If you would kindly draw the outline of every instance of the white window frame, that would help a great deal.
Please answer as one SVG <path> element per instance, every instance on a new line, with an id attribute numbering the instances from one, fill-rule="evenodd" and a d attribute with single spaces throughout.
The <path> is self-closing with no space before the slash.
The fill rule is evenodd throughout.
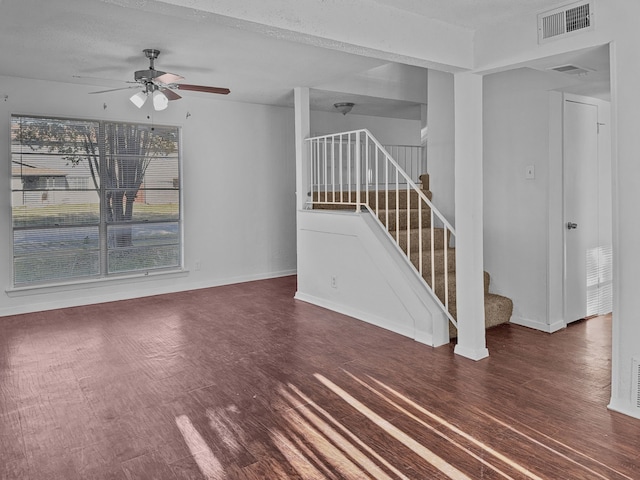
<path id="1" fill-rule="evenodd" d="M 16 266 L 16 232 L 25 232 L 43 227 L 17 226 L 12 208 L 12 243 L 13 248 L 11 276 L 12 291 L 44 288 L 55 286 L 93 283 L 101 281 L 179 272 L 183 272 L 184 256 L 182 201 L 183 196 L 182 173 L 181 128 L 177 126 L 153 126 L 140 123 L 71 118 L 53 116 L 11 115 L 11 125 L 24 119 L 35 119 L 54 122 L 89 122 L 98 126 L 99 162 L 99 188 L 94 188 L 91 179 L 87 179 L 91 187 L 85 191 L 97 193 L 100 212 L 97 222 L 47 226 L 47 230 L 63 232 L 86 226 L 97 228 L 99 259 L 99 272 L 74 274 L 61 273 L 57 276 L 48 276 L 25 281 L 23 277 L 17 279 Z M 170 155 L 156 154 L 152 157 L 138 153 L 128 155 L 131 164 L 136 165 L 136 158 L 162 166 L 161 159 L 168 159 L 167 165 L 171 167 L 171 178 L 165 181 L 162 187 L 151 188 L 141 185 L 134 191 L 136 198 L 139 192 L 144 196 L 153 194 L 160 198 L 164 195 L 176 199 L 177 204 L 169 202 L 171 212 L 167 214 L 167 218 L 130 218 L 118 221 L 106 219 L 107 191 L 125 190 L 122 188 L 108 188 L 105 173 L 107 153 L 105 130 L 108 126 L 120 126 L 124 128 L 141 129 L 154 138 L 160 138 L 157 132 L 171 132 L 172 138 L 167 142 L 176 146 Z M 132 232 L 128 235 L 167 227 L 172 234 L 164 236 L 170 239 L 164 244 L 151 234 L 146 241 L 148 245 L 138 246 L 132 242 L 124 247 L 114 247 L 115 229 Z M 151 265 L 129 264 L 127 254 L 136 251 L 144 258 L 146 251 L 150 252 L 144 260 L 157 258 L 170 260 Z M 64 192 L 83 190 L 75 185 L 69 185 L 65 178 L 66 189 L 60 189 L 61 184 L 51 189 L 42 189 L 43 199 Z M 15 192 L 35 192 L 32 190 L 25 190 L 21 182 L 20 188 L 14 188 L 16 176 L 10 175 L 13 208 Z M 128 156 L 119 152 L 111 156 L 115 162 L 127 163 L 120 158 Z M 113 260 L 110 266 L 109 254 L 116 258 L 125 254 L 125 260 L 121 260 L 118 267 L 114 268 L 118 260 Z M 12 136 L 10 160 L 13 167 L 16 156 Z M 63 154 L 59 153 L 49 153 L 58 157 Z M 143 237 L 145 233 L 137 235 L 136 239 Z M 145 167 L 143 178 L 148 172 Z M 132 207 L 135 213 L 135 200 Z"/>

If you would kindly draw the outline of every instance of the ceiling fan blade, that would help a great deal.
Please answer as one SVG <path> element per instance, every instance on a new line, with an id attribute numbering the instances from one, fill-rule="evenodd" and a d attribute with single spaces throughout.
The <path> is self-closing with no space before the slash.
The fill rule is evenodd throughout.
<path id="1" fill-rule="evenodd" d="M 168 100 L 177 100 L 183 97 L 181 97 L 181 96 L 172 90 L 168 88 L 160 88 L 160 91 L 166 96 Z"/>
<path id="2" fill-rule="evenodd" d="M 176 88 L 180 90 L 199 91 L 197 92 L 212 93 L 226 95 L 230 93 L 230 90 L 227 88 L 214 87 L 185 84 L 180 83 L 175 85 L 175 89 Z"/>
<path id="3" fill-rule="evenodd" d="M 178 82 L 185 79 L 181 76 L 176 74 L 170 73 L 167 72 L 154 78 L 154 80 L 160 83 L 165 84 L 170 84 Z"/>
<path id="4" fill-rule="evenodd" d="M 89 92 L 89 94 L 98 94 L 116 91 L 122 90 L 135 88 L 139 88 L 141 86 L 139 85 L 131 85 L 133 86 L 123 87 L 117 88 L 99 91 Z"/>

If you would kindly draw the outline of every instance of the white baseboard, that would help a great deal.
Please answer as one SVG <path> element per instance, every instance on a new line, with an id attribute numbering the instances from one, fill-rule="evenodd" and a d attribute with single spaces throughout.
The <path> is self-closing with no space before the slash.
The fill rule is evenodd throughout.
<path id="1" fill-rule="evenodd" d="M 414 338 L 414 328 L 401 328 L 390 324 L 388 320 L 369 313 L 360 311 L 341 304 L 339 304 L 307 294 L 300 292 L 296 292 L 295 299 L 321 307 L 356 319 L 379 327 L 410 338 Z M 426 334 L 422 334 L 420 339 L 416 339 L 417 341 L 431 345 L 431 343 L 427 343 L 428 339 Z"/>
<path id="2" fill-rule="evenodd" d="M 607 407 L 609 410 L 629 416 L 640 420 L 640 409 L 625 403 L 623 404 L 613 399 L 612 399 L 610 403 Z"/>
<path id="3" fill-rule="evenodd" d="M 489 352 L 487 348 L 475 349 L 471 349 L 464 347 L 459 344 L 457 344 L 454 349 L 454 353 L 469 359 L 476 361 L 489 357 Z"/>
<path id="4" fill-rule="evenodd" d="M 17 306 L 0 309 L 0 318 L 7 316 L 64 308 L 88 305 L 146 297 L 214 287 L 295 275 L 297 270 L 293 269 L 217 279 L 213 281 L 197 282 L 161 282 L 163 280 L 189 276 L 189 271 L 173 272 L 168 274 L 137 277 L 112 278 L 102 284 L 98 282 L 83 284 L 82 283 L 47 287 L 42 287 L 31 292 L 26 290 L 14 293 L 10 296 L 23 297 L 32 296 L 33 302 L 23 302 Z M 76 295 L 72 298 L 58 296 L 51 300 L 52 295 L 74 290 L 80 291 L 83 295 Z M 119 288 L 135 284 L 136 288 L 131 288 L 115 291 L 106 289 L 106 287 Z M 36 303 L 35 298 L 47 298 L 43 301 Z"/>
<path id="5" fill-rule="evenodd" d="M 553 333 L 567 327 L 564 321 L 559 320 L 549 324 L 541 321 L 524 318 L 525 317 L 512 316 L 510 322 L 514 324 L 542 331 L 548 333 Z"/>

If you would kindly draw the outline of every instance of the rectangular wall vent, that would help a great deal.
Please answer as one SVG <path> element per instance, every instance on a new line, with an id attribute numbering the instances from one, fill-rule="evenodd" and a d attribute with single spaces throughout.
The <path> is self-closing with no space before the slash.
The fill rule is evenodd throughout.
<path id="1" fill-rule="evenodd" d="M 593 29 L 594 11 L 594 0 L 573 3 L 556 9 L 544 12 L 538 15 L 538 39 L 540 43 L 566 36 L 575 33 Z"/>
<path id="2" fill-rule="evenodd" d="M 632 358 L 632 405 L 639 409 L 640 409 L 640 358 Z"/>

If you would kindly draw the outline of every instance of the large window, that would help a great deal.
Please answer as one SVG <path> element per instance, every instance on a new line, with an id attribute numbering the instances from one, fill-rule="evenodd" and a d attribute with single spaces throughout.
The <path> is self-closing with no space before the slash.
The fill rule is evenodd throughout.
<path id="1" fill-rule="evenodd" d="M 13 283 L 15 287 L 52 283 L 77 279 L 99 278 L 128 273 L 181 267 L 180 179 L 179 128 L 112 122 L 19 116 L 12 116 L 11 131 L 13 258 Z"/>

